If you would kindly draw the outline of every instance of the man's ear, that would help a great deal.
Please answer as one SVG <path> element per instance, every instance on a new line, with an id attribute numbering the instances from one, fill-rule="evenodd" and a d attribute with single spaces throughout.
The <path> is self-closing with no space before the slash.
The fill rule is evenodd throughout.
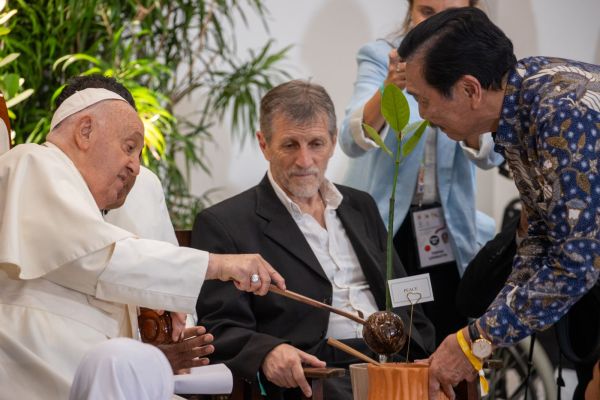
<path id="1" fill-rule="evenodd" d="M 91 145 L 92 127 L 92 120 L 91 116 L 87 115 L 82 115 L 76 123 L 75 132 L 75 142 L 78 148 L 82 150 L 88 150 Z"/>
<path id="2" fill-rule="evenodd" d="M 258 140 L 260 148 L 263 154 L 263 155 L 267 161 L 270 161 L 270 157 L 269 153 L 268 144 L 264 134 L 260 131 L 257 131 L 256 136 Z"/>
<path id="3" fill-rule="evenodd" d="M 476 109 L 481 105 L 483 94 L 483 90 L 480 83 L 478 79 L 471 75 L 466 75 L 461 78 L 460 83 L 460 88 L 464 93 L 468 100 L 471 105 L 471 108 Z"/>

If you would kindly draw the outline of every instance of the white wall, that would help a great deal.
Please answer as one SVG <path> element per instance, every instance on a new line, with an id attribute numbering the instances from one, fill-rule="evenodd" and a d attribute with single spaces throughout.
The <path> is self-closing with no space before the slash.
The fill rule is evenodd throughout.
<path id="1" fill-rule="evenodd" d="M 512 39 L 517 58 L 538 55 L 564 57 L 592 63 L 600 64 L 600 0 L 491 0 L 486 2 L 490 16 L 495 23 Z M 488 171 L 479 170 L 477 175 L 478 189 L 477 205 L 479 209 L 494 217 L 499 225 L 506 204 L 518 194 L 512 181 L 499 175 L 496 170 Z"/>
<path id="2" fill-rule="evenodd" d="M 293 78 L 309 78 L 325 87 L 330 94 L 336 107 L 339 125 L 350 97 L 356 72 L 355 53 L 361 45 L 372 39 L 384 36 L 400 26 L 406 11 L 406 0 L 264 0 L 270 13 L 268 20 L 270 32 L 266 33 L 260 21 L 250 18 L 249 28 L 240 23 L 238 27 L 239 53 L 243 57 L 249 48 L 258 48 L 270 37 L 275 38 L 275 49 L 294 44 L 285 65 Z M 485 2 L 493 21 L 499 25 L 513 41 L 518 58 L 530 55 L 560 56 L 600 64 L 600 0 L 489 0 Z M 207 147 L 207 154 L 212 176 L 207 176 L 203 171 L 194 171 L 192 177 L 192 191 L 198 195 L 212 188 L 220 188 L 211 198 L 214 202 L 224 199 L 256 184 L 266 171 L 266 164 L 254 140 L 246 140 L 242 147 L 238 138 L 232 138 L 226 125 L 215 136 L 215 142 Z M 512 182 L 502 177 L 494 170 L 478 174 L 478 208 L 500 220 L 505 203 L 517 193 Z M 341 179 L 348 159 L 338 148 L 328 170 L 328 177 L 335 181 Z M 193 113 L 193 99 L 181 109 Z"/>

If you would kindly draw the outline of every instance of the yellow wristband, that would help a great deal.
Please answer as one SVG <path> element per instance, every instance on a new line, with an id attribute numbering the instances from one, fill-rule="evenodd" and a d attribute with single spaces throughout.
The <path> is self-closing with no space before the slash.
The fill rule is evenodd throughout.
<path id="1" fill-rule="evenodd" d="M 483 364 L 481 360 L 474 356 L 467 342 L 461 328 L 456 334 L 458 342 L 463 352 L 473 367 L 478 373 L 480 381 L 482 395 L 487 395 L 489 389 L 489 385 L 485 377 L 483 369 Z"/>

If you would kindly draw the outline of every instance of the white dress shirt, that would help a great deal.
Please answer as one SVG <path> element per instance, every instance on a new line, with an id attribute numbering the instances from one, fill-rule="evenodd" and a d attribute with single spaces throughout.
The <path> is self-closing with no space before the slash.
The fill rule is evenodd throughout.
<path id="1" fill-rule="evenodd" d="M 361 312 L 365 318 L 379 309 L 361 268 L 353 247 L 336 211 L 342 201 L 343 196 L 331 182 L 325 180 L 319 190 L 321 196 L 325 204 L 324 217 L 326 229 L 322 227 L 311 214 L 302 212 L 299 206 L 289 198 L 274 180 L 269 169 L 268 177 L 278 197 L 289 212 L 304 236 L 332 285 L 332 306 L 357 315 Z M 362 338 L 362 325 L 346 318 L 332 313 L 329 318 L 327 337 L 333 337 L 339 339 Z"/>

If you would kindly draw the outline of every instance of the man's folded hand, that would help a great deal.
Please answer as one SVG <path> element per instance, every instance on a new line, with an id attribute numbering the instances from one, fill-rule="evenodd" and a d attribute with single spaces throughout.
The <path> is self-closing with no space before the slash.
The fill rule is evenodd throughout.
<path id="1" fill-rule="evenodd" d="M 201 326 L 186 328 L 183 333 L 184 340 L 176 343 L 159 345 L 158 347 L 166 356 L 175 374 L 187 373 L 190 368 L 206 365 L 209 363 L 208 355 L 214 352 L 214 346 L 211 344 L 214 338 L 211 334 L 207 334 L 205 328 Z"/>

